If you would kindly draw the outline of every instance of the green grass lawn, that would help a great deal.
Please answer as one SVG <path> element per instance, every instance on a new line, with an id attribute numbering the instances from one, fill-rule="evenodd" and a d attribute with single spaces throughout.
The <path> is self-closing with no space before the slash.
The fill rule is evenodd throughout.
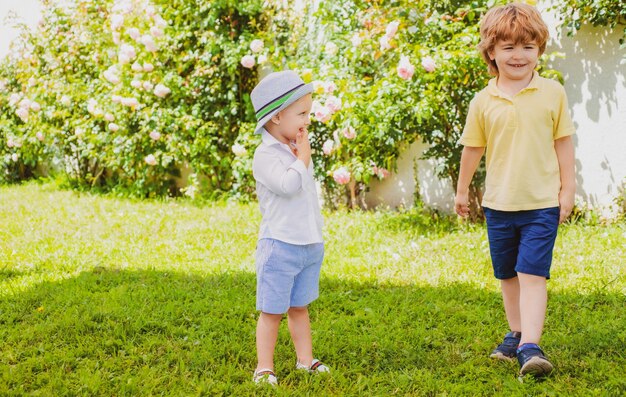
<path id="1" fill-rule="evenodd" d="M 484 226 L 462 226 L 449 219 L 437 220 L 417 212 L 338 212 L 325 214 L 326 259 L 323 266 L 320 298 L 311 305 L 314 354 L 332 367 L 331 376 L 311 376 L 294 371 L 295 359 L 285 322 L 281 328 L 276 354 L 276 368 L 280 384 L 278 389 L 258 388 L 250 382 L 255 363 L 255 295 L 254 250 L 260 216 L 256 205 L 225 203 L 200 205 L 185 201 L 143 202 L 62 191 L 51 185 L 27 185 L 0 189 L 0 395 L 182 395 L 334 395 L 339 396 L 434 395 L 536 395 L 617 396 L 626 394 L 626 224 L 562 227 L 555 250 L 547 321 L 542 345 L 557 368 L 551 377 L 543 381 L 517 380 L 517 364 L 490 361 L 488 355 L 507 329 L 497 281 L 492 277 Z"/>

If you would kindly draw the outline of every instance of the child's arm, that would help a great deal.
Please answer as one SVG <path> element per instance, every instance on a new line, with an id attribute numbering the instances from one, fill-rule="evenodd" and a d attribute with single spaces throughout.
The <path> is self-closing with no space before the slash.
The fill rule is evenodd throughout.
<path id="1" fill-rule="evenodd" d="M 574 198 L 576 186 L 575 177 L 575 170 L 574 147 L 571 135 L 554 140 L 554 145 L 559 164 L 561 185 L 559 196 L 560 216 L 559 223 L 565 221 L 571 212 L 574 204 Z"/>
<path id="2" fill-rule="evenodd" d="M 289 165 L 280 159 L 277 155 L 266 150 L 256 151 L 253 161 L 253 175 L 256 181 L 262 184 L 275 194 L 281 196 L 291 196 L 298 192 L 302 189 L 305 176 L 308 174 L 307 168 L 302 161 L 295 160 Z"/>
<path id="3" fill-rule="evenodd" d="M 469 186 L 486 148 L 482 147 L 475 147 L 465 146 L 462 152 L 457 190 L 455 198 L 455 210 L 457 214 L 463 217 L 467 217 L 469 214 Z"/>

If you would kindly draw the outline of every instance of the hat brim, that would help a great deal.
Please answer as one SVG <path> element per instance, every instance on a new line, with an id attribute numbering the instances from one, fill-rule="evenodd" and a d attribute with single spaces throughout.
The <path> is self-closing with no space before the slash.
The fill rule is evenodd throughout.
<path id="1" fill-rule="evenodd" d="M 313 92 L 313 84 L 309 83 L 304 85 L 296 90 L 287 101 L 284 102 L 280 107 L 269 113 L 259 120 L 255 128 L 254 134 L 260 134 L 265 124 L 270 121 L 273 116 L 293 103 L 304 96 Z"/>

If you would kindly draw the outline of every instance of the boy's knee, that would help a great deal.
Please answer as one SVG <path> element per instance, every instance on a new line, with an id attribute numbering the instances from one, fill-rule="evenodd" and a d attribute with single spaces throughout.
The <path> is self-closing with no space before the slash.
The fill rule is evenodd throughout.
<path id="1" fill-rule="evenodd" d="M 304 306 L 300 307 L 291 307 L 288 309 L 288 313 L 297 315 L 298 314 L 303 314 L 308 312 L 308 308 L 307 306 Z"/>
<path id="2" fill-rule="evenodd" d="M 280 322 L 283 316 L 283 314 L 274 314 L 265 312 L 261 312 L 259 319 L 264 319 L 262 320 L 267 321 Z"/>

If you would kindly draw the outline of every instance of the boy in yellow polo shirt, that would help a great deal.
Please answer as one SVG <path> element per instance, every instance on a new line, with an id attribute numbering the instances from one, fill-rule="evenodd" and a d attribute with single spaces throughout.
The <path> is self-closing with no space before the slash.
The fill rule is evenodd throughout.
<path id="1" fill-rule="evenodd" d="M 539 56 L 545 51 L 549 30 L 535 7 L 519 2 L 491 9 L 481 23 L 479 48 L 491 74 L 496 76 L 471 102 L 465 127 L 460 143 L 464 145 L 455 202 L 455 211 L 464 218 L 469 214 L 468 193 L 470 182 L 482 156 L 486 152 L 486 186 L 482 204 L 486 216 L 491 256 L 495 277 L 500 280 L 505 311 L 510 329 L 503 341 L 491 354 L 493 358 L 511 360 L 517 358 L 521 374 L 546 375 L 554 368 L 539 346 L 544 323 L 547 303 L 546 281 L 550 276 L 552 253 L 559 223 L 565 220 L 572 210 L 575 190 L 574 163 L 574 148 L 571 136 L 575 132 L 568 110 L 564 88 L 557 82 L 540 77 L 534 70 Z"/>

